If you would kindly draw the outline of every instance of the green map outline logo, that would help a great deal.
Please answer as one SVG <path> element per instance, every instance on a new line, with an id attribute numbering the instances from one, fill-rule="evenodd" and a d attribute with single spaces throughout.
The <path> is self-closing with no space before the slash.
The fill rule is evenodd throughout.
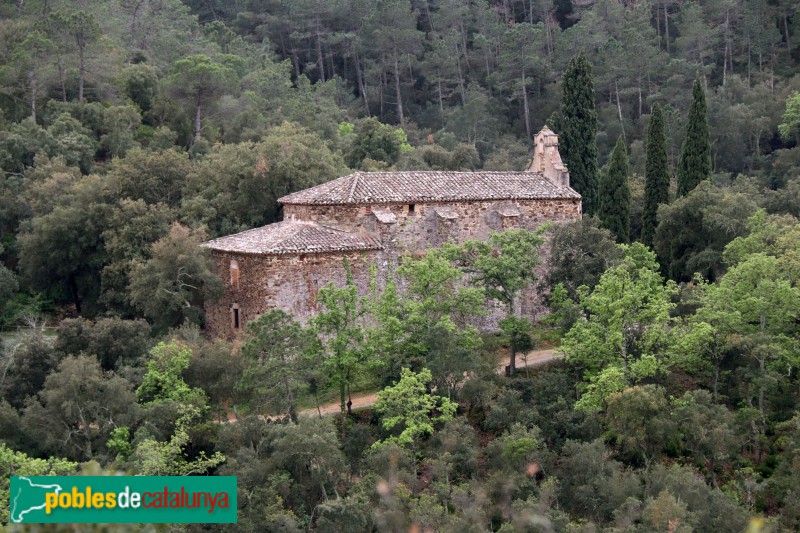
<path id="1" fill-rule="evenodd" d="M 42 501 L 42 504 L 37 506 L 36 505 L 28 507 L 24 510 L 18 510 L 19 500 L 23 493 L 23 486 L 18 486 L 16 492 L 13 489 L 14 485 L 13 482 L 14 478 L 12 478 L 10 505 L 10 511 L 9 518 L 12 523 L 24 523 L 23 516 L 30 512 L 44 509 L 47 503 Z M 31 488 L 55 489 L 56 494 L 60 494 L 64 489 L 58 484 L 51 484 L 45 485 L 33 483 L 28 476 L 18 476 L 19 482 L 25 482 L 29 484 Z"/>

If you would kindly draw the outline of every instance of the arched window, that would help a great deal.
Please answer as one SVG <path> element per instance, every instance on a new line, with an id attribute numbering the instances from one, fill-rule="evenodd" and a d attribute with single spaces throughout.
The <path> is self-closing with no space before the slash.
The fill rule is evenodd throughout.
<path id="1" fill-rule="evenodd" d="M 239 286 L 239 268 L 237 259 L 232 259 L 230 263 L 230 282 L 232 286 L 237 287 Z"/>

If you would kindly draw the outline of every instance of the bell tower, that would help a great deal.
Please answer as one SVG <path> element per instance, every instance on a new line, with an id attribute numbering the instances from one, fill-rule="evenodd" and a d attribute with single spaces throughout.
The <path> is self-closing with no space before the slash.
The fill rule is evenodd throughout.
<path id="1" fill-rule="evenodd" d="M 534 136 L 534 152 L 532 160 L 526 171 L 533 172 L 542 173 L 544 177 L 556 185 L 562 187 L 569 187 L 569 173 L 567 168 L 563 164 L 558 148 L 558 136 L 546 126 Z"/>

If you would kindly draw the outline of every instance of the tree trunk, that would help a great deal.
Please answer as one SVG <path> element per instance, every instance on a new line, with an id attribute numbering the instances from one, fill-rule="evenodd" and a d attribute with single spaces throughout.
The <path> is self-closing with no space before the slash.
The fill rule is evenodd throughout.
<path id="1" fill-rule="evenodd" d="M 527 137 L 529 140 L 531 137 L 531 131 L 529 111 L 529 105 L 527 96 L 525 72 L 523 68 L 522 75 L 522 85 L 521 90 L 523 99 L 524 115 Z"/>
<path id="2" fill-rule="evenodd" d="M 665 44 L 666 50 L 669 54 L 670 49 L 669 42 L 670 37 L 669 32 L 669 25 L 668 10 L 667 3 L 666 0 L 663 4 L 664 12 L 664 18 L 665 40 Z"/>
<path id="3" fill-rule="evenodd" d="M 28 74 L 29 76 L 31 92 L 31 116 L 35 124 L 37 118 L 36 101 L 37 85 L 37 81 L 35 73 L 33 70 L 30 70 Z"/>
<path id="4" fill-rule="evenodd" d="M 292 60 L 294 67 L 295 73 L 295 77 L 299 79 L 300 73 L 299 59 L 298 57 L 297 50 L 293 47 L 292 47 L 291 52 Z"/>
<path id="5" fill-rule="evenodd" d="M 366 88 L 363 79 L 359 57 L 357 52 L 354 49 L 354 60 L 356 71 L 357 80 L 359 91 L 361 94 L 364 103 L 366 115 L 370 116 L 369 104 L 366 92 Z"/>
<path id="6" fill-rule="evenodd" d="M 723 62 L 723 74 L 722 85 L 725 86 L 727 77 L 728 58 L 730 46 L 729 25 L 729 10 L 726 9 L 725 34 L 725 44 Z"/>
<path id="7" fill-rule="evenodd" d="M 444 117 L 443 102 L 443 97 L 442 92 L 441 81 L 437 81 L 438 96 L 438 100 L 440 111 L 441 116 Z"/>
<path id="8" fill-rule="evenodd" d="M 618 112 L 621 128 L 623 140 L 627 148 L 627 142 L 621 106 L 617 81 L 615 79 L 615 87 L 616 101 Z"/>
<path id="9" fill-rule="evenodd" d="M 790 33 L 789 35 L 788 24 L 788 17 L 785 13 L 783 18 L 784 26 L 784 30 L 786 42 L 787 52 L 791 57 Z"/>
<path id="10" fill-rule="evenodd" d="M 74 276 L 70 275 L 67 281 L 71 296 L 76 309 L 76 314 L 80 315 L 82 310 L 81 307 L 81 301 L 78 290 L 77 284 L 74 278 Z"/>
<path id="11" fill-rule="evenodd" d="M 512 377 L 516 374 L 516 347 L 514 343 L 513 333 L 509 341 L 509 376 Z M 515 316 L 515 302 L 513 297 L 509 299 L 508 318 L 511 318 Z M 526 123 L 527 126 L 527 120 Z"/>
<path id="12" fill-rule="evenodd" d="M 346 414 L 345 391 L 345 384 L 344 380 L 341 380 L 340 385 L 340 412 L 341 434 L 342 441 L 344 441 L 346 437 Z"/>
<path id="13" fill-rule="evenodd" d="M 764 402 L 765 398 L 766 383 L 765 374 L 765 358 L 761 357 L 759 360 L 759 369 L 760 377 L 758 403 L 758 407 L 760 415 L 760 419 L 762 428 L 762 432 L 766 432 L 767 427 Z"/>
<path id="14" fill-rule="evenodd" d="M 394 62 L 395 82 L 395 88 L 397 103 L 397 109 L 399 121 L 401 126 L 404 125 L 404 118 L 400 86 L 399 66 L 399 62 L 395 54 Z M 395 52 L 396 55 L 396 49 Z"/>
<path id="15" fill-rule="evenodd" d="M 194 137 L 192 143 L 192 145 L 199 139 L 201 131 L 201 97 L 198 92 L 195 103 L 195 108 L 194 131 Z"/>
<path id="16" fill-rule="evenodd" d="M 464 81 L 460 58 L 460 54 L 457 49 L 457 54 L 456 59 L 457 63 L 458 83 L 460 95 L 461 96 L 462 106 L 466 105 L 466 101 Z"/>
<path id="17" fill-rule="evenodd" d="M 319 20 L 317 17 L 316 32 L 316 45 L 317 59 L 318 67 L 320 75 L 320 79 L 323 83 L 326 81 L 325 72 L 325 68 L 321 44 L 319 29 Z"/>
<path id="18" fill-rule="evenodd" d="M 291 388 L 289 382 L 288 378 L 284 375 L 284 385 L 287 397 L 290 418 L 294 423 L 298 423 L 298 415 Z"/>
<path id="19" fill-rule="evenodd" d="M 757 464 L 760 463 L 761 455 L 761 445 L 760 441 L 761 433 L 754 419 L 750 421 L 751 429 L 753 435 L 754 441 L 754 453 Z M 750 393 L 750 388 L 748 385 L 748 395 L 747 397 L 748 405 L 751 409 L 753 408 L 752 401 L 752 396 Z"/>
<path id="20" fill-rule="evenodd" d="M 713 389 L 713 399 L 716 404 L 718 397 L 718 387 L 720 371 L 720 363 L 719 359 L 715 359 L 714 367 L 713 386 L 712 391 Z"/>
<path id="21" fill-rule="evenodd" d="M 61 62 L 61 57 L 59 54 L 57 57 L 57 64 L 59 80 L 62 96 L 62 100 L 65 104 L 67 102 L 67 98 L 65 84 L 64 70 L 63 66 Z"/>
<path id="22" fill-rule="evenodd" d="M 639 76 L 638 81 L 639 81 L 638 92 L 638 118 L 642 118 L 641 117 L 643 113 L 643 101 L 642 80 L 641 76 Z"/>
<path id="23" fill-rule="evenodd" d="M 84 88 L 85 66 L 85 47 L 79 45 L 79 93 L 78 98 L 80 103 L 83 103 L 84 99 Z"/>

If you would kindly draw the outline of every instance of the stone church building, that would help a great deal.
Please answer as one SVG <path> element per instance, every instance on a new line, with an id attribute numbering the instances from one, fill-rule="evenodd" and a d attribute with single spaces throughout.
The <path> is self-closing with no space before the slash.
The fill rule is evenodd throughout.
<path id="1" fill-rule="evenodd" d="M 385 280 L 402 254 L 420 252 L 448 241 L 461 242 L 471 239 L 486 239 L 490 233 L 512 228 L 534 229 L 543 223 L 577 220 L 581 215 L 581 196 L 569 186 L 569 175 L 559 155 L 557 135 L 545 128 L 534 137 L 534 156 L 528 168 L 521 172 L 491 171 L 459 172 L 433 171 L 359 172 L 279 198 L 284 214 L 283 221 L 208 241 L 202 245 L 210 249 L 215 271 L 225 283 L 225 294 L 217 301 L 206 304 L 207 329 L 214 335 L 232 338 L 246 327 L 247 322 L 276 307 L 304 321 L 317 312 L 315 300 L 318 290 L 330 282 L 341 285 L 346 281 L 345 258 L 360 290 L 365 294 L 369 286 L 371 265 L 377 266 L 377 280 Z M 521 313 L 530 315 L 537 299 L 535 294 L 523 295 Z"/>

